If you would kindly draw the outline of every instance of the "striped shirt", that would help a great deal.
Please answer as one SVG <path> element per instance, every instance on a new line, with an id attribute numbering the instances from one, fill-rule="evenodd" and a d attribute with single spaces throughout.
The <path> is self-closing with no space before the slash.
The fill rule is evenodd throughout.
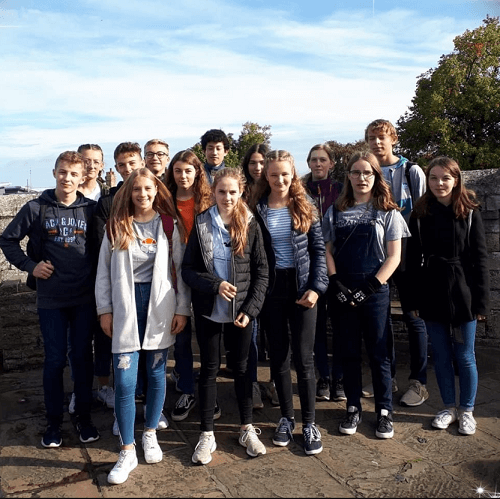
<path id="1" fill-rule="evenodd" d="M 276 268 L 284 269 L 287 268 L 294 268 L 294 254 L 292 244 L 292 219 L 288 207 L 274 209 L 269 207 L 268 214 L 268 224 L 269 230 L 272 240 L 272 244 L 276 257 Z"/>

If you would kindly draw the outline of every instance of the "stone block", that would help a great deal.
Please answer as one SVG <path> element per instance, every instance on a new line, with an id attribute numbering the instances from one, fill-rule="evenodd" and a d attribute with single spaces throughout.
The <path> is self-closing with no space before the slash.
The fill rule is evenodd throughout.
<path id="1" fill-rule="evenodd" d="M 500 195 L 494 194 L 489 194 L 486 199 L 486 203 L 485 206 L 486 210 L 491 211 L 496 211 L 500 210 Z"/>
<path id="2" fill-rule="evenodd" d="M 500 243 L 499 234 L 497 233 L 486 233 L 486 245 L 488 253 L 496 252 L 500 251 Z"/>
<path id="3" fill-rule="evenodd" d="M 498 233 L 500 233 L 500 222 L 498 218 L 494 219 L 484 219 L 483 221 L 484 229 L 486 233 L 495 234 L 496 237 L 498 237 Z"/>

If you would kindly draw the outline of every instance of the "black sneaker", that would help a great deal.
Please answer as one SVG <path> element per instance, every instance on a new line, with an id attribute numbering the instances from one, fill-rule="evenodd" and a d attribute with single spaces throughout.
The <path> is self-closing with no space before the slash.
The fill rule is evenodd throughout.
<path id="1" fill-rule="evenodd" d="M 221 410 L 217 400 L 216 399 L 216 404 L 214 409 L 214 413 L 213 420 L 218 420 L 221 416 Z"/>
<path id="2" fill-rule="evenodd" d="M 41 441 L 42 446 L 46 448 L 53 448 L 60 447 L 62 443 L 61 426 L 53 423 L 48 425 L 43 437 Z"/>
<path id="3" fill-rule="evenodd" d="M 187 418 L 189 413 L 196 403 L 194 395 L 190 394 L 183 394 L 178 400 L 175 405 L 175 407 L 172 411 L 171 416 L 173 421 L 181 421 Z"/>
<path id="4" fill-rule="evenodd" d="M 376 437 L 385 439 L 392 438 L 394 434 L 392 413 L 385 409 L 382 409 L 378 418 L 378 422 L 376 432 Z"/>
<path id="5" fill-rule="evenodd" d="M 304 450 L 306 455 L 314 455 L 320 453 L 323 449 L 321 438 L 321 434 L 314 423 L 312 424 L 307 424 L 303 426 L 303 430 Z"/>
<path id="6" fill-rule="evenodd" d="M 330 379 L 328 378 L 319 378 L 318 383 L 317 381 L 316 395 L 316 399 L 319 400 L 324 400 L 329 401 L 330 399 Z"/>
<path id="7" fill-rule="evenodd" d="M 357 430 L 357 426 L 361 423 L 362 419 L 361 413 L 355 406 L 350 406 L 347 411 L 346 418 L 340 423 L 339 428 L 340 433 L 345 434 L 352 435 L 350 434 L 355 434 Z"/>
<path id="8" fill-rule="evenodd" d="M 333 400 L 337 402 L 341 401 L 345 401 L 347 400 L 344 389 L 343 383 L 343 379 L 335 379 L 332 385 L 333 396 Z"/>
<path id="9" fill-rule="evenodd" d="M 93 424 L 90 419 L 86 420 L 81 420 L 76 423 L 76 428 L 80 435 L 80 441 L 83 443 L 88 443 L 96 441 L 100 438 L 100 435 L 96 428 Z"/>
<path id="10" fill-rule="evenodd" d="M 293 439 L 293 433 L 295 426 L 295 421 L 289 419 L 285 417 L 282 417 L 279 422 L 272 440 L 275 445 L 280 446 L 287 446 Z"/>

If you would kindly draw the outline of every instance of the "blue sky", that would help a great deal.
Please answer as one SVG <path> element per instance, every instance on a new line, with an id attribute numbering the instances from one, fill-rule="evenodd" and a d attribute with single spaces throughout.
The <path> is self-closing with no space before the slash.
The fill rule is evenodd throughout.
<path id="1" fill-rule="evenodd" d="M 305 159 L 311 146 L 329 139 L 347 143 L 362 138 L 365 126 L 376 117 L 396 121 L 410 106 L 418 76 L 438 64 L 440 56 L 452 52 L 454 37 L 479 26 L 487 14 L 500 16 L 499 0 L 310 0 L 306 1 L 262 0 L 185 0 L 179 2 L 156 0 L 87 0 L 71 2 L 64 0 L 0 0 L 0 182 L 32 186 L 37 188 L 53 186 L 52 169 L 57 154 L 85 143 L 99 143 L 104 151 L 106 169 L 113 168 L 113 150 L 121 141 L 137 141 L 142 145 L 152 137 L 168 141 L 172 154 L 195 144 L 208 128 L 219 128 L 238 135 L 244 122 L 250 121 L 272 126 L 271 147 L 290 150 L 302 174 L 307 170 Z"/>

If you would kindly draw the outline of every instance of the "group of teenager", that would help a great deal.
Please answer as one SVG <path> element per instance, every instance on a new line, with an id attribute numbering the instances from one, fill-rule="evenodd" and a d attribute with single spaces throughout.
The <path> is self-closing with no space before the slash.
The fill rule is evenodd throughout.
<path id="1" fill-rule="evenodd" d="M 441 430 L 458 420 L 460 434 L 471 435 L 477 430 L 473 413 L 478 381 L 474 350 L 476 323 L 488 313 L 489 280 L 485 237 L 478 203 L 473 192 L 465 188 L 458 163 L 449 157 L 435 157 L 424 170 L 392 151 L 398 140 L 394 126 L 386 120 L 375 120 L 364 131 L 368 149 L 351 154 L 343 183 L 333 181 L 334 156 L 327 144 L 314 145 L 306 159 L 311 173 L 300 179 L 291 153 L 257 144 L 249 149 L 239 169 L 224 166 L 230 142 L 222 130 L 208 130 L 201 138 L 205 164 L 190 150 L 179 151 L 170 161 L 168 143 L 152 139 L 144 147 L 145 163 L 139 143 L 120 143 L 114 151 L 115 166 L 123 181 L 109 190 L 99 178 L 104 165 L 101 147 L 88 143 L 58 156 L 54 171 L 57 186 L 25 204 L 0 237 L 0 246 L 11 263 L 35 278 L 38 311 L 45 352 L 43 380 L 47 427 L 41 442 L 44 447 L 61 446 L 64 405 L 63 371 L 69 359 L 74 387 L 72 407 L 81 442 L 90 443 L 100 437 L 90 418 L 94 374 L 99 381 L 98 397 L 116 412 L 113 432 L 120 436 L 121 452 L 107 479 L 110 484 L 123 483 L 138 464 L 134 434 L 137 395 L 143 395 L 145 424 L 141 442 L 147 464 L 163 460 L 155 431 L 169 425 L 164 413 L 168 348 L 174 346 L 176 390 L 181 393 L 170 416 L 181 422 L 198 403 L 201 433 L 192 457 L 194 463 L 208 464 L 216 447 L 213 421 L 220 417 L 216 379 L 221 364 L 222 342 L 231 365 L 240 420 L 239 442 L 252 458 L 267 453 L 259 428 L 252 423 L 257 378 L 257 334 L 265 334 L 273 382 L 281 414 L 271 442 L 284 447 L 292 441 L 295 427 L 291 362 L 296 370 L 304 450 L 308 456 L 322 452 L 321 434 L 315 423 L 315 400 L 346 400 L 346 413 L 339 426 L 340 434 L 354 434 L 362 420 L 361 397 L 375 397 L 376 437 L 393 438 L 393 393 L 397 390 L 391 317 L 390 284 L 397 287 L 409 336 L 410 364 L 409 385 L 399 404 L 417 407 L 427 399 L 427 348 L 429 335 L 443 408 L 431 423 Z M 193 366 L 191 317 L 201 355 L 197 399 Z M 363 342 L 368 356 L 372 383 L 364 387 L 362 382 Z M 460 392 L 456 404 L 455 377 L 458 372 Z M 19 243 L 26 235 L 29 239 L 26 252 Z M 327 331 L 327 319 L 331 326 L 331 343 Z"/>

